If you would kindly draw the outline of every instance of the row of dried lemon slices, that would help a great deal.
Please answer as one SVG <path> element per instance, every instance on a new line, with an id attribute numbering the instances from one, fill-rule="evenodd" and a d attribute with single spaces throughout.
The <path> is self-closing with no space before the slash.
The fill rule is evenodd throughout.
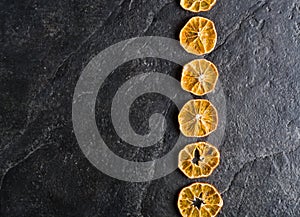
<path id="1" fill-rule="evenodd" d="M 223 205 L 223 201 L 220 194 L 215 187 L 207 183 L 203 183 L 197 182 L 181 190 L 178 200 L 178 207 L 183 217 L 213 217 L 217 215 Z M 200 99 L 191 100 L 184 105 L 179 114 L 178 118 L 181 132 L 188 137 L 203 137 L 207 136 L 217 129 L 218 121 L 218 116 L 216 108 L 208 100 Z M 178 167 L 188 178 L 192 179 L 206 177 L 210 175 L 219 164 L 220 158 L 220 154 L 217 148 L 206 142 L 197 142 L 186 146 L 179 154 Z M 209 53 L 216 47 L 217 35 L 214 23 L 208 19 L 196 16 L 190 19 L 180 32 L 180 45 L 188 52 L 197 55 L 201 55 Z M 181 85 L 183 89 L 198 96 L 202 96 L 214 90 L 218 79 L 218 70 L 214 64 L 204 59 L 198 59 L 184 65 L 181 80 Z M 208 11 L 215 5 L 216 0 L 181 0 L 181 6 L 185 9 L 193 12 Z"/>

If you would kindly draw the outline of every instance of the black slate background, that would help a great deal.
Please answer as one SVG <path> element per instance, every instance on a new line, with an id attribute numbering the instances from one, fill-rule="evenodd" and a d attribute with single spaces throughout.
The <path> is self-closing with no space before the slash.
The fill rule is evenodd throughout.
<path id="1" fill-rule="evenodd" d="M 146 1 L 142 0 L 105 1 L 77 0 L 46 1 L 42 0 L 1 0 L 0 5 L 1 39 L 0 44 L 0 217 L 71 216 L 110 216 L 115 217 L 132 216 L 157 217 L 180 216 L 176 206 L 177 196 L 180 189 L 191 182 L 178 170 L 161 179 L 146 183 L 129 183 L 110 178 L 93 167 L 81 152 L 72 129 L 71 111 L 73 91 L 80 73 L 93 56 L 114 43 L 136 36 L 162 36 L 177 39 L 180 29 L 193 14 L 182 9 L 179 5 L 179 1 L 163 0 Z M 224 206 L 219 216 L 281 216 L 300 217 L 300 130 L 299 107 L 300 51 L 300 4 L 298 0 L 283 0 L 249 1 L 228 0 L 218 2 L 212 11 L 200 14 L 215 21 L 218 33 L 217 49 L 206 57 L 218 66 L 223 87 L 227 98 L 227 119 L 226 134 L 220 150 L 222 156 L 221 163 L 210 178 L 202 180 L 214 184 L 222 193 Z M 162 144 L 145 152 L 141 150 L 138 157 L 132 156 L 126 145 L 118 147 L 110 141 L 110 148 L 127 159 L 144 160 L 156 158 L 168 152 L 179 134 L 176 118 L 178 110 L 173 104 L 162 96 L 149 94 L 139 98 L 133 106 L 131 123 L 138 133 L 147 133 L 147 120 L 143 112 L 148 115 L 157 110 L 165 113 L 169 124 L 167 145 Z M 112 96 L 109 90 L 142 71 L 154 71 L 166 73 L 180 79 L 180 66 L 169 62 L 155 59 L 139 59 L 125 64 L 117 69 L 107 81 L 104 86 L 108 91 L 99 91 L 98 102 Z M 110 108 L 104 103 L 96 112 L 100 133 L 110 136 L 109 120 L 103 119 Z M 111 141 L 117 140 L 114 136 Z"/>

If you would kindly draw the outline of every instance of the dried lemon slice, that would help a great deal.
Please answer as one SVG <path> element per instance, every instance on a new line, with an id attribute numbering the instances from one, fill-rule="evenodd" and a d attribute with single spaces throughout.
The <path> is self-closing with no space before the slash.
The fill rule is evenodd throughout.
<path id="1" fill-rule="evenodd" d="M 188 177 L 192 179 L 195 178 L 208 177 L 214 170 L 219 164 L 220 160 L 220 154 L 217 148 L 210 144 L 205 142 L 197 142 L 199 143 L 194 143 L 186 146 L 183 150 L 180 151 L 179 156 L 178 168 Z"/>
<path id="2" fill-rule="evenodd" d="M 205 183 L 195 183 L 191 185 L 182 189 L 179 195 L 178 202 L 178 207 L 180 212 L 183 217 L 214 217 L 218 214 L 221 209 L 223 205 L 223 201 L 220 194 L 215 187 L 209 184 Z"/>
<path id="3" fill-rule="evenodd" d="M 208 11 L 216 4 L 216 0 L 181 0 L 180 3 L 180 5 L 186 10 L 190 10 L 188 11 L 195 12 Z"/>
<path id="4" fill-rule="evenodd" d="M 183 134 L 188 137 L 204 137 L 216 130 L 218 123 L 218 117 L 216 108 L 207 100 L 201 99 L 191 100 L 184 105 L 179 114 L 178 119 L 180 125 L 180 129 Z"/>
<path id="5" fill-rule="evenodd" d="M 182 88 L 187 91 L 199 96 L 205 95 L 206 94 L 210 92 L 214 89 L 217 82 L 218 76 L 218 71 L 215 65 L 212 63 L 204 59 L 197 59 L 199 60 L 194 60 L 184 66 L 182 74 L 181 83 Z"/>
<path id="6" fill-rule="evenodd" d="M 217 34 L 214 23 L 210 20 L 202 17 L 192 17 L 183 28 L 180 33 L 180 43 L 183 48 L 188 52 L 197 55 L 202 55 L 208 53 L 210 53 L 214 48 L 216 44 L 217 38 Z"/>

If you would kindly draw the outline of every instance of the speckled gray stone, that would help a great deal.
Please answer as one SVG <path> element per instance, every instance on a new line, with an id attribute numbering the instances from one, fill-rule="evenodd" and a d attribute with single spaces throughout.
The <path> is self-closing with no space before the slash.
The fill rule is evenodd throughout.
<path id="1" fill-rule="evenodd" d="M 163 178 L 146 183 L 132 183 L 120 181 L 107 176 L 93 167 L 80 150 L 73 131 L 71 115 L 74 88 L 81 72 L 91 58 L 110 45 L 132 37 L 143 36 L 161 36 L 178 39 L 179 31 L 193 14 L 180 8 L 179 1 L 164 0 L 142 1 L 133 0 L 97 1 L 86 0 L 76 1 L 30 1 L 2 0 L 0 4 L 1 35 L 0 40 L 0 200 L 0 217 L 59 217 L 90 217 L 101 216 L 124 217 L 155 217 L 180 216 L 176 206 L 178 191 L 191 182 L 178 170 Z M 270 216 L 300 217 L 300 120 L 299 116 L 300 108 L 300 4 L 298 0 L 285 1 L 281 0 L 249 1 L 219 1 L 211 11 L 199 14 L 214 20 L 217 28 L 218 40 L 216 50 L 205 57 L 218 66 L 227 102 L 227 119 L 226 134 L 220 148 L 221 164 L 209 178 L 198 180 L 214 184 L 220 191 L 224 200 L 224 206 L 219 216 L 225 217 L 244 216 Z M 166 115 L 168 126 L 164 141 L 144 150 L 122 143 L 113 130 L 109 113 L 111 100 L 117 88 L 130 78 L 142 72 L 157 71 L 171 75 L 180 80 L 181 66 L 163 60 L 147 58 L 135 60 L 124 64 L 108 77 L 98 95 L 96 113 L 99 131 L 111 149 L 120 156 L 129 160 L 143 161 L 160 157 L 170 150 L 179 133 L 176 117 L 179 111 L 171 101 L 160 95 L 150 94 L 141 97 L 133 104 L 130 121 L 137 133 L 144 134 L 149 130 L 147 117 L 154 112 L 160 112 Z"/>

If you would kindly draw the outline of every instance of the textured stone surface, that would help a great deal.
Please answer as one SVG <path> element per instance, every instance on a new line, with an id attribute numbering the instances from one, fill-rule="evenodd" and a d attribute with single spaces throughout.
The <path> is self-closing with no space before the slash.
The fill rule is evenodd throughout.
<path id="1" fill-rule="evenodd" d="M 180 29 L 193 14 L 181 9 L 178 1 L 165 0 L 141 1 L 134 0 L 98 1 L 85 0 L 79 1 L 32 1 L 2 0 L 0 4 L 1 36 L 0 47 L 0 217 L 17 216 L 87 216 L 137 216 L 152 217 L 179 216 L 176 205 L 178 191 L 191 182 L 178 170 L 164 178 L 146 183 L 129 183 L 110 178 L 93 167 L 81 152 L 72 129 L 71 111 L 73 91 L 80 73 L 93 56 L 110 45 L 128 38 L 140 36 L 162 36 L 177 39 Z M 222 193 L 225 204 L 219 216 L 283 216 L 300 217 L 300 131 L 299 106 L 300 84 L 300 4 L 298 0 L 240 1 L 219 1 L 210 12 L 200 14 L 214 20 L 217 27 L 218 41 L 216 50 L 206 57 L 218 66 L 223 87 L 227 98 L 227 119 L 226 134 L 220 149 L 222 158 L 221 163 L 211 177 L 201 180 L 214 184 Z M 145 150 L 136 150 L 125 144 L 118 146 L 118 138 L 113 132 L 109 118 L 109 100 L 113 95 L 113 90 L 138 73 L 153 71 L 166 73 L 180 79 L 180 66 L 169 62 L 155 59 L 143 59 L 129 62 L 118 68 L 106 81 L 98 96 L 97 119 L 99 130 L 112 150 L 124 158 L 144 161 L 162 156 L 171 148 L 179 133 L 176 121 L 177 108 L 164 97 L 150 94 L 137 99 L 132 109 L 131 122 L 137 133 L 147 133 L 147 117 L 154 112 L 165 113 L 168 121 L 168 135 L 164 142 Z"/>

